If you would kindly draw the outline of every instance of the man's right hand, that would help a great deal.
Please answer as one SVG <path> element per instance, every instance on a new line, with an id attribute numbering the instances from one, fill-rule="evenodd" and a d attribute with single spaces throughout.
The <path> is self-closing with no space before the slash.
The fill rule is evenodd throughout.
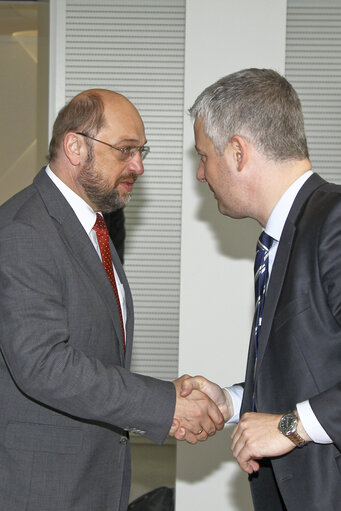
<path id="1" fill-rule="evenodd" d="M 228 421 L 232 417 L 234 413 L 232 400 L 229 392 L 225 389 L 223 389 L 218 385 L 208 380 L 202 376 L 196 376 L 182 379 L 181 390 L 181 396 L 185 397 L 191 394 L 193 390 L 198 390 L 206 394 L 218 407 L 222 414 L 224 418 L 224 422 Z"/>
<path id="2" fill-rule="evenodd" d="M 204 387 L 203 381 L 184 375 L 173 382 L 175 386 L 177 398 L 173 424 L 169 434 L 179 440 L 185 440 L 191 444 L 195 444 L 199 441 L 204 441 L 210 436 L 214 435 L 217 430 L 221 430 L 224 426 L 225 418 L 222 412 L 209 396 L 201 391 L 200 386 Z M 215 392 L 214 397 L 218 398 L 219 404 L 224 412 L 225 410 L 222 402 L 222 396 L 214 388 Z M 184 381 L 191 380 L 184 386 Z M 207 382 L 209 381 L 202 378 Z"/>

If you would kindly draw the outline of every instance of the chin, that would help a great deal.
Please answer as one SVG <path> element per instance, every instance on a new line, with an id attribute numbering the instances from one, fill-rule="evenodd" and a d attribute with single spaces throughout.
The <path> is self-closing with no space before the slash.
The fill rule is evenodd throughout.
<path id="1" fill-rule="evenodd" d="M 241 213 L 241 212 L 232 210 L 227 207 L 218 203 L 218 209 L 219 211 L 222 215 L 227 216 L 233 219 L 242 219 L 247 217 L 247 215 Z"/>
<path id="2" fill-rule="evenodd" d="M 227 216 L 231 216 L 231 213 L 228 208 L 224 207 L 225 206 L 218 201 L 217 208 L 218 206 L 218 211 L 222 214 Z"/>
<path id="3" fill-rule="evenodd" d="M 121 196 L 121 198 L 122 204 L 125 206 L 129 203 L 132 197 L 131 193 L 127 193 Z"/>

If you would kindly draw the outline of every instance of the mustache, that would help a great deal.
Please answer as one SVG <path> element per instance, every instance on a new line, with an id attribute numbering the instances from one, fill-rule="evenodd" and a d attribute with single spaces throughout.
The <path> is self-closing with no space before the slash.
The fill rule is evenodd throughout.
<path id="1" fill-rule="evenodd" d="M 131 172 L 129 173 L 128 173 L 119 177 L 116 182 L 116 186 L 120 183 L 128 181 L 133 181 L 133 183 L 137 180 L 138 176 L 136 173 L 132 172 Z"/>

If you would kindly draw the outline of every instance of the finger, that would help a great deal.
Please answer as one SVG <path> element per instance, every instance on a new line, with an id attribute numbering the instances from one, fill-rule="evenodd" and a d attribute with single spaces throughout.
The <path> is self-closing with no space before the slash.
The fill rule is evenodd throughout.
<path id="1" fill-rule="evenodd" d="M 257 461 L 255 461 L 253 450 L 250 443 L 246 441 L 243 436 L 240 436 L 233 449 L 233 455 L 237 460 L 241 468 L 246 472 L 250 474 L 254 472 L 259 470 L 259 465 Z"/>
<path id="2" fill-rule="evenodd" d="M 240 437 L 240 436 L 239 432 L 236 432 L 232 439 L 231 446 L 231 450 L 234 452 L 236 446 L 239 441 Z"/>
<path id="3" fill-rule="evenodd" d="M 207 440 L 209 436 L 205 430 L 204 431 L 203 429 L 201 433 L 196 435 L 198 441 L 201 442 L 202 442 Z"/>
<path id="4" fill-rule="evenodd" d="M 173 419 L 172 425 L 168 434 L 170 435 L 168 436 L 174 436 L 177 431 L 178 431 L 180 424 L 180 423 L 177 419 Z"/>
<path id="5" fill-rule="evenodd" d="M 230 415 L 226 407 L 226 405 L 218 405 L 218 408 L 222 415 L 223 416 L 224 424 L 229 420 L 230 416 Z"/>
<path id="6" fill-rule="evenodd" d="M 223 414 L 221 412 L 217 406 L 211 401 L 209 404 L 208 409 L 208 414 L 210 418 L 214 424 L 216 429 L 220 430 L 223 429 L 225 423 Z M 208 432 L 206 428 L 204 429 Z"/>
<path id="7" fill-rule="evenodd" d="M 230 436 L 231 439 L 233 440 L 236 434 L 237 434 L 238 426 L 237 424 L 233 430 Z"/>
<path id="8" fill-rule="evenodd" d="M 248 461 L 249 466 L 251 467 L 253 472 L 257 472 L 258 471 L 260 467 L 259 463 L 252 459 Z"/>
<path id="9" fill-rule="evenodd" d="M 180 393 L 181 387 L 182 382 L 186 379 L 191 378 L 191 376 L 187 374 L 185 374 L 173 381 L 173 383 L 176 389 L 177 395 Z"/>
<path id="10" fill-rule="evenodd" d="M 212 436 L 216 433 L 217 429 L 218 429 L 216 424 L 211 420 L 209 416 L 205 416 L 207 417 L 203 417 L 201 420 L 202 427 L 209 436 Z"/>
<path id="11" fill-rule="evenodd" d="M 190 375 L 186 373 L 184 374 L 180 377 L 179 376 L 179 380 L 180 382 L 184 380 L 192 378 L 191 377 L 191 375 Z"/>
<path id="12" fill-rule="evenodd" d="M 199 390 L 200 390 L 200 383 L 194 378 L 187 378 L 182 381 L 180 394 L 182 397 L 186 397 L 191 394 L 191 393 L 194 389 Z"/>
<path id="13" fill-rule="evenodd" d="M 177 378 L 178 379 L 174 381 L 177 383 L 183 384 L 182 383 L 183 381 L 187 379 L 191 379 L 192 378 L 191 375 L 190 375 L 186 373 L 181 376 Z"/>
<path id="14" fill-rule="evenodd" d="M 180 427 L 174 435 L 177 440 L 182 441 L 184 440 L 191 444 L 195 444 L 200 441 L 205 441 L 208 437 L 207 433 L 202 429 L 199 433 L 192 433 L 191 431 L 187 430 L 183 427 Z"/>
<path id="15" fill-rule="evenodd" d="M 243 452 L 242 451 L 240 455 L 237 459 L 238 462 L 242 470 L 249 474 L 251 474 L 254 472 L 259 470 L 259 465 L 255 460 L 251 458 L 247 455 L 246 459 Z"/>
<path id="16" fill-rule="evenodd" d="M 252 464 L 249 465 L 249 461 L 251 461 L 251 459 L 250 455 L 246 455 L 245 451 L 245 445 L 241 444 L 241 442 L 238 442 L 232 450 L 233 455 L 235 459 L 236 459 L 242 470 L 248 473 L 253 473 Z"/>
<path id="17" fill-rule="evenodd" d="M 224 426 L 224 418 L 222 414 L 218 408 L 213 401 L 205 395 L 201 393 L 201 398 L 197 402 L 201 410 L 201 417 L 198 417 L 199 421 L 203 428 L 209 435 L 213 435 L 217 430 L 221 430 Z M 197 396 L 199 392 L 195 390 Z"/>
<path id="18" fill-rule="evenodd" d="M 244 444 L 241 442 L 237 442 L 235 446 L 231 446 L 232 453 L 235 459 L 239 460 L 238 461 L 239 463 L 240 454 L 243 448 L 244 448 Z"/>
<path id="19" fill-rule="evenodd" d="M 186 436 L 186 432 L 185 428 L 181 427 L 175 432 L 174 436 L 177 440 L 181 441 L 185 440 Z"/>
<path id="20" fill-rule="evenodd" d="M 201 429 L 203 429 L 209 434 L 214 434 L 217 428 L 221 429 L 224 423 L 222 414 L 214 403 L 204 394 L 197 390 L 194 390 L 191 396 L 185 398 L 181 398 L 186 405 L 185 410 L 180 412 L 181 417 L 175 416 L 181 420 L 181 425 L 190 431 L 195 434 Z"/>
<path id="21" fill-rule="evenodd" d="M 238 464 L 240 462 L 241 454 L 244 448 L 244 453 L 245 451 L 246 445 L 246 441 L 242 435 L 242 432 L 238 426 L 234 435 L 234 437 L 231 445 L 231 449 L 233 456 L 238 460 Z M 251 458 L 251 455 L 244 458 L 248 460 Z"/>
<path id="22" fill-rule="evenodd" d="M 250 475 L 254 472 L 252 465 L 248 463 L 244 464 L 244 463 L 239 462 L 239 460 L 237 460 L 241 469 L 245 472 Z"/>
<path id="23" fill-rule="evenodd" d="M 197 435 L 193 433 L 188 430 L 186 430 L 186 432 L 184 440 L 189 443 L 193 445 L 196 445 L 194 444 L 198 443 L 198 435 Z"/>
<path id="24" fill-rule="evenodd" d="M 232 442 L 231 445 L 231 450 L 233 450 L 238 442 L 239 442 L 243 432 L 241 427 L 239 423 L 234 429 L 231 435 Z"/>

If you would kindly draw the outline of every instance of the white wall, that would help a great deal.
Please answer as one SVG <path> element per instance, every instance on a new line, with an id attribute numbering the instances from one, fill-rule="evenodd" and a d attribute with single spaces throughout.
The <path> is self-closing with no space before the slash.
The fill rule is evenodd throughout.
<path id="1" fill-rule="evenodd" d="M 243 381 L 253 309 L 253 259 L 256 241 L 260 230 L 255 222 L 248 220 L 232 220 L 223 216 L 217 211 L 216 202 L 207 186 L 195 182 L 196 160 L 193 150 L 193 131 L 189 118 L 185 115 L 183 189 L 180 334 L 179 373 L 203 374 L 222 385 Z M 202 89 L 224 75 L 246 67 L 270 67 L 284 73 L 285 52 L 286 0 L 238 0 L 187 0 L 185 84 L 185 109 L 189 108 Z M 241 472 L 230 453 L 230 429 L 226 428 L 207 442 L 194 447 L 181 443 L 177 449 L 176 511 L 187 511 L 194 508 L 198 511 L 211 509 L 229 511 L 248 511 L 252 508 L 246 475 Z"/>

